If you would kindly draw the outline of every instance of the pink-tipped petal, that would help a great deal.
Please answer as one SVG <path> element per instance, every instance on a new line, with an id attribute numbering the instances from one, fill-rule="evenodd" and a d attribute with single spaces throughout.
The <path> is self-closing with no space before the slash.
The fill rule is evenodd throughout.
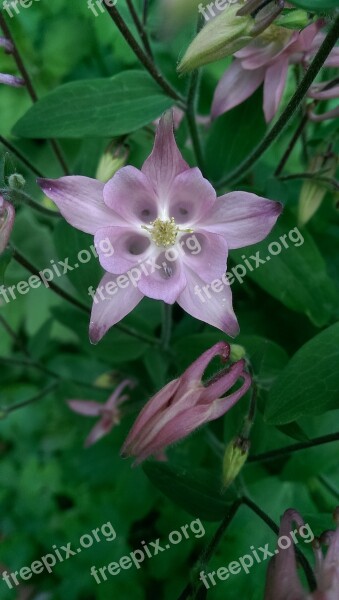
<path id="1" fill-rule="evenodd" d="M 15 217 L 15 210 L 12 204 L 4 200 L 4 199 L 0 194 L 0 255 L 5 249 L 9 241 L 12 230 L 14 225 Z"/>
<path id="2" fill-rule="evenodd" d="M 242 67 L 240 60 L 235 60 L 222 77 L 216 89 L 213 100 L 212 107 L 212 117 L 215 118 L 235 107 L 243 102 L 252 95 L 259 86 L 263 83 L 265 74 L 265 69 L 260 69 L 252 71 L 245 71 Z"/>
<path id="3" fill-rule="evenodd" d="M 77 400 L 68 400 L 68 406 L 75 412 L 82 415 L 95 417 L 101 415 L 105 405 L 98 402 L 93 401 Z"/>
<path id="4" fill-rule="evenodd" d="M 157 218 L 158 214 L 157 200 L 151 184 L 148 178 L 140 171 L 132 166 L 127 166 L 122 168 L 108 181 L 104 187 L 103 194 L 105 204 L 119 215 L 125 221 L 125 225 L 129 224 L 137 227 L 143 224 L 148 224 Z"/>
<path id="5" fill-rule="evenodd" d="M 217 398 L 219 398 L 233 387 L 238 380 L 240 376 L 244 375 L 245 362 L 241 360 L 230 366 L 224 374 L 220 374 L 216 377 L 215 377 L 211 383 L 206 385 L 202 399 L 202 403 L 209 403 Z"/>
<path id="6" fill-rule="evenodd" d="M 134 384 L 132 380 L 126 379 L 121 382 L 116 388 L 105 404 L 105 409 L 111 411 L 120 405 L 128 399 L 128 395 L 121 396 L 122 392 L 126 387 L 133 388 Z"/>
<path id="7" fill-rule="evenodd" d="M 222 282 L 221 291 L 217 292 L 213 291 L 210 285 L 206 286 L 205 282 L 195 273 L 187 267 L 185 270 L 187 281 L 187 285 L 177 300 L 178 304 L 188 313 L 194 317 L 211 325 L 223 331 L 232 337 L 236 337 L 239 332 L 239 325 L 232 306 L 232 295 L 229 285 Z"/>
<path id="8" fill-rule="evenodd" d="M 328 82 L 324 82 L 321 84 L 317 84 L 313 86 L 309 89 L 308 96 L 313 99 L 322 100 L 335 99 L 339 97 L 339 85 L 334 86 L 326 89 Z"/>
<path id="9" fill-rule="evenodd" d="M 173 217 L 176 223 L 184 229 L 186 224 L 192 225 L 198 222 L 212 208 L 216 198 L 216 193 L 214 189 L 198 168 L 194 168 L 185 171 L 177 176 L 174 180 L 168 195 L 168 208 L 169 218 Z"/>
<path id="10" fill-rule="evenodd" d="M 235 249 L 251 245 L 263 240 L 271 231 L 282 211 L 282 205 L 278 202 L 271 201 L 250 193 L 240 191 L 229 193 L 219 198 L 215 204 L 213 209 L 203 226 L 205 230 L 224 236 L 229 249 Z"/>
<path id="11" fill-rule="evenodd" d="M 206 369 L 214 357 L 219 356 L 225 363 L 230 355 L 230 347 L 228 343 L 224 342 L 219 342 L 206 351 L 188 367 L 181 377 L 180 381 L 183 386 L 191 384 L 191 386 L 193 382 L 201 382 L 203 378 L 204 373 Z"/>
<path id="12" fill-rule="evenodd" d="M 270 122 L 275 115 L 279 107 L 284 91 L 286 83 L 289 63 L 289 59 L 288 56 L 283 55 L 281 60 L 277 61 L 268 68 L 266 72 L 264 84 L 264 111 L 266 122 Z"/>
<path id="13" fill-rule="evenodd" d="M 174 135 L 172 110 L 162 116 L 158 126 L 153 150 L 151 154 L 145 162 L 142 168 L 142 172 L 148 177 L 152 184 L 155 191 L 159 198 L 165 197 L 169 190 L 175 177 L 190 168 L 184 160 L 177 146 Z"/>
<path id="14" fill-rule="evenodd" d="M 93 427 L 85 441 L 84 446 L 87 448 L 94 444 L 108 434 L 111 430 L 113 428 L 114 422 L 111 416 L 107 414 L 103 416 L 97 424 Z"/>
<path id="15" fill-rule="evenodd" d="M 7 86 L 16 87 L 21 87 L 25 86 L 25 80 L 20 77 L 15 76 L 8 74 L 4 74 L 0 73 L 0 84 L 9 85 Z"/>
<path id="16" fill-rule="evenodd" d="M 339 117 L 339 105 L 338 107 L 330 111 L 321 114 L 317 114 L 313 112 L 310 112 L 309 115 L 310 120 L 314 122 L 321 122 L 329 119 L 333 119 Z"/>
<path id="17" fill-rule="evenodd" d="M 122 220 L 116 215 L 104 204 L 103 197 L 103 190 L 104 184 L 96 180 L 82 176 L 67 176 L 56 180 L 46 179 L 38 179 L 38 183 L 43 191 L 58 207 L 65 220 L 74 227 L 84 232 L 94 234 L 100 227 L 104 227 L 108 225 L 118 225 L 123 224 Z"/>
<path id="18" fill-rule="evenodd" d="M 144 296 L 129 280 L 128 286 L 125 280 L 118 280 L 123 275 L 117 276 L 106 273 L 100 283 L 95 296 L 92 309 L 90 324 L 90 339 L 93 344 L 97 344 L 100 340 L 110 328 L 122 319 L 137 306 Z"/>
<path id="19" fill-rule="evenodd" d="M 157 254 L 153 253 L 153 257 L 150 256 L 149 261 L 146 266 L 148 270 L 148 276 L 143 272 L 138 283 L 138 288 L 142 294 L 151 298 L 164 301 L 168 304 L 173 304 L 184 289 L 187 283 L 186 274 L 186 269 L 183 268 L 181 258 L 171 259 L 176 257 L 176 254 L 172 253 L 170 247 L 167 252 L 163 251 Z"/>
<path id="20" fill-rule="evenodd" d="M 217 234 L 196 230 L 193 237 L 189 233 L 181 239 L 183 254 L 182 262 L 193 271 L 202 279 L 207 283 L 211 283 L 214 280 L 222 277 L 226 270 L 227 264 L 228 248 L 227 243 L 223 236 Z M 194 254 L 191 252 L 189 244 L 190 240 L 194 240 Z"/>
<path id="21" fill-rule="evenodd" d="M 94 240 L 100 263 L 103 268 L 108 272 L 116 274 L 122 274 L 146 260 L 150 252 L 150 242 L 148 233 L 141 229 L 137 232 L 135 228 L 119 227 L 108 227 L 100 229 L 96 232 Z"/>

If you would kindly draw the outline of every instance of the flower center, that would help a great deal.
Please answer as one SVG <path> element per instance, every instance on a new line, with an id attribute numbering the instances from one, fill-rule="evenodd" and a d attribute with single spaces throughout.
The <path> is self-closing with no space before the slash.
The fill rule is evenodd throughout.
<path id="1" fill-rule="evenodd" d="M 261 39 L 268 44 L 275 42 L 280 43 L 283 45 L 288 41 L 291 36 L 291 32 L 285 28 L 274 25 L 270 25 L 267 29 L 262 32 L 259 37 Z"/>
<path id="2" fill-rule="evenodd" d="M 173 217 L 169 220 L 164 221 L 158 218 L 154 221 L 150 223 L 150 227 L 146 226 L 142 226 L 142 228 L 147 230 L 150 234 L 152 239 L 157 246 L 161 246 L 166 247 L 171 246 L 175 244 L 177 235 L 179 231 L 179 229 L 175 222 Z"/>

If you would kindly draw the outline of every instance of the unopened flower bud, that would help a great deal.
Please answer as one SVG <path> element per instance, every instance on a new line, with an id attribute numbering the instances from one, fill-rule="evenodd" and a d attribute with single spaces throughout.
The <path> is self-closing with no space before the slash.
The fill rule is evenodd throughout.
<path id="1" fill-rule="evenodd" d="M 22 78 L 8 74 L 4 74 L 0 73 L 0 83 L 14 87 L 21 87 L 25 85 L 25 81 Z"/>
<path id="2" fill-rule="evenodd" d="M 231 344 L 230 347 L 231 347 L 230 360 L 233 362 L 235 362 L 242 359 L 246 357 L 246 351 L 244 347 L 240 345 L 235 344 Z"/>
<path id="3" fill-rule="evenodd" d="M 226 448 L 223 461 L 223 477 L 222 481 L 224 489 L 228 487 L 236 478 L 246 462 L 248 456 L 250 445 L 250 440 L 240 437 L 235 437 Z"/>
<path id="4" fill-rule="evenodd" d="M 287 28 L 287 29 L 298 30 L 304 29 L 306 27 L 311 24 L 312 20 L 311 21 L 307 12 L 301 9 L 288 9 L 286 12 L 278 16 L 278 17 L 275 21 L 275 25 Z"/>
<path id="5" fill-rule="evenodd" d="M 317 173 L 325 177 L 330 178 L 334 176 L 336 172 L 338 162 L 338 158 L 334 155 L 331 154 L 328 158 L 321 154 L 313 157 L 310 164 L 309 173 L 314 175 L 314 179 L 305 180 L 302 187 L 299 200 L 298 217 L 299 225 L 302 226 L 306 224 L 313 216 L 317 211 L 326 195 L 328 189 L 324 183 L 317 181 L 316 177 Z"/>
<path id="6" fill-rule="evenodd" d="M 98 166 L 96 174 L 96 179 L 105 183 L 112 178 L 115 173 L 122 167 L 125 165 L 128 156 L 128 152 L 127 148 L 123 147 L 119 147 L 113 154 L 109 151 L 104 154 L 101 159 Z"/>
<path id="7" fill-rule="evenodd" d="M 8 185 L 11 190 L 19 190 L 25 187 L 26 182 L 24 178 L 21 174 L 17 173 L 14 173 L 8 177 Z"/>
<path id="8" fill-rule="evenodd" d="M 0 195 L 0 254 L 4 251 L 8 243 L 13 226 L 15 217 L 15 211 L 13 206 L 8 202 Z"/>

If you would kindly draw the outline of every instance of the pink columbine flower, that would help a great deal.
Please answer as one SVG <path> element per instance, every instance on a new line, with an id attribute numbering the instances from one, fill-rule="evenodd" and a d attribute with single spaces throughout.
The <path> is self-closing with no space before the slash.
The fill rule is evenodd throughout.
<path id="1" fill-rule="evenodd" d="M 136 457 L 136 465 L 152 455 L 163 457 L 164 451 L 167 447 L 184 438 L 201 426 L 222 416 L 246 393 L 251 384 L 251 377 L 245 370 L 245 361 L 241 360 L 233 364 L 229 369 L 222 371 L 205 385 L 202 381 L 203 374 L 212 359 L 216 356 L 220 356 L 224 361 L 228 360 L 230 353 L 230 345 L 221 341 L 205 352 L 178 378 L 169 383 L 148 402 L 137 418 L 122 448 L 122 455 Z M 228 395 L 224 396 L 236 383 L 240 377 L 243 381 L 242 386 L 237 390 Z"/>
<path id="2" fill-rule="evenodd" d="M 319 48 L 325 36 L 319 30 L 320 22 L 310 25 L 300 32 L 295 32 L 273 24 L 250 44 L 235 54 L 235 60 L 227 70 L 216 88 L 212 106 L 212 115 L 214 119 L 240 104 L 252 95 L 260 86 L 264 83 L 264 112 L 266 121 L 270 122 L 277 112 L 286 86 L 289 64 L 300 64 L 307 67 Z M 335 47 L 323 66 L 339 67 L 339 48 Z"/>
<path id="3" fill-rule="evenodd" d="M 268 568 L 265 595 L 265 600 L 337 600 L 339 596 L 339 528 L 335 531 L 325 532 L 314 544 L 316 563 L 315 574 L 318 588 L 312 593 L 306 593 L 299 579 L 295 554 L 291 532 L 294 532 L 294 522 L 300 528 L 307 527 L 299 513 L 290 509 L 284 513 L 281 522 L 279 537 L 285 536 L 290 538 L 291 543 L 289 547 L 284 550 L 280 549 L 276 556 L 271 561 Z M 339 526 L 339 506 L 333 515 Z M 321 549 L 322 544 L 329 547 L 325 558 Z"/>
<path id="4" fill-rule="evenodd" d="M 10 235 L 14 224 L 15 216 L 15 210 L 13 206 L 8 202 L 0 195 L 0 254 L 4 251 L 9 241 Z"/>
<path id="5" fill-rule="evenodd" d="M 335 80 L 335 82 L 330 81 L 318 83 L 313 85 L 308 92 L 308 96 L 314 100 L 319 101 L 324 101 L 339 98 L 339 80 Z M 320 122 L 325 120 L 334 118 L 339 117 L 339 105 L 337 107 L 325 112 L 321 113 L 317 113 L 313 110 L 309 110 L 308 114 L 311 121 L 316 122 Z"/>
<path id="6" fill-rule="evenodd" d="M 234 336 L 238 333 L 238 323 L 232 307 L 231 289 L 226 284 L 223 292 L 215 295 L 205 305 L 194 290 L 224 276 L 228 250 L 253 244 L 265 238 L 273 227 L 282 209 L 281 204 L 246 192 L 232 192 L 217 199 L 215 190 L 197 168 L 190 168 L 183 158 L 175 142 L 171 112 L 162 117 L 158 127 L 153 151 L 144 164 L 141 171 L 132 166 L 121 168 L 105 185 L 91 178 L 74 176 L 53 180 L 39 180 L 40 185 L 47 196 L 56 203 L 65 219 L 77 229 L 93 234 L 101 265 L 107 271 L 95 294 L 90 326 L 90 340 L 97 343 L 109 329 L 131 311 L 146 296 L 171 304 L 176 301 L 190 314 Z M 115 252 L 104 252 L 108 241 Z"/>
<path id="7" fill-rule="evenodd" d="M 127 394 L 121 395 L 122 391 L 128 386 L 131 388 L 135 386 L 131 380 L 124 380 L 119 384 L 114 392 L 109 398 L 105 404 L 94 401 L 74 400 L 67 401 L 69 406 L 74 412 L 87 416 L 94 417 L 100 417 L 100 419 L 91 431 L 85 442 L 85 447 L 92 445 L 111 431 L 114 426 L 120 423 L 121 416 L 120 405 L 128 399 Z"/>

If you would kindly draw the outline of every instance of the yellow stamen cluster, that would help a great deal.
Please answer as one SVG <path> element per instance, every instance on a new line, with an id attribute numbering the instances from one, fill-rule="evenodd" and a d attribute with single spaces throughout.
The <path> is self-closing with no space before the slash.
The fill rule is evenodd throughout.
<path id="1" fill-rule="evenodd" d="M 158 218 L 154 221 L 150 223 L 150 227 L 143 227 L 149 231 L 152 239 L 157 246 L 168 247 L 174 245 L 176 241 L 177 236 L 179 229 L 175 222 L 173 217 L 169 220 L 162 221 L 162 220 Z"/>

